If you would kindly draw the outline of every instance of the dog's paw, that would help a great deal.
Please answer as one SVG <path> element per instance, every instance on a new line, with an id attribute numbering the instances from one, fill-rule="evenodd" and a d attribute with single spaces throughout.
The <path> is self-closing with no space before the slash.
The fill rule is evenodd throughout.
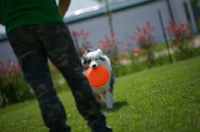
<path id="1" fill-rule="evenodd" d="M 113 105 L 111 104 L 105 106 L 108 108 L 113 108 Z"/>
<path id="2" fill-rule="evenodd" d="M 113 108 L 113 103 L 109 103 L 105 101 L 107 100 L 102 100 L 100 101 L 101 107 L 107 108 L 111 109 L 109 108 Z"/>

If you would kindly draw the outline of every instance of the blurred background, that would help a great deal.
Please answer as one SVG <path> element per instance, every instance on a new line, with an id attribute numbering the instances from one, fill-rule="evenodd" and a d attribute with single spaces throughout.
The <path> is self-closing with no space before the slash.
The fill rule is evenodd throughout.
<path id="1" fill-rule="evenodd" d="M 110 57 L 114 74 L 117 77 L 123 76 L 132 73 L 137 72 L 154 67 L 156 67 L 200 56 L 200 39 L 199 35 L 200 29 L 200 0 L 72 0 L 70 7 L 64 18 L 64 21 L 69 28 L 76 48 L 79 54 L 80 58 L 87 48 L 91 48 L 95 49 L 100 48 L 106 55 Z M 0 98 L 3 98 L 6 93 L 1 91 L 4 89 L 14 89 L 12 91 L 25 87 L 25 91 L 30 92 L 29 88 L 20 75 L 22 74 L 18 64 L 17 59 L 12 50 L 6 35 L 4 26 L 0 25 L 0 93 Z M 53 75 L 54 82 L 57 89 L 61 89 L 64 87 L 65 81 L 50 61 L 49 62 L 51 71 Z M 9 92 L 8 90 L 6 98 L 8 103 Z"/>
<path id="2" fill-rule="evenodd" d="M 64 21 L 69 27 L 72 32 L 72 35 L 77 48 L 81 48 L 81 46 L 83 51 L 86 47 L 91 47 L 96 49 L 103 45 L 101 43 L 106 41 L 106 39 L 112 39 L 112 35 L 115 35 L 115 40 L 119 43 L 129 43 L 132 45 L 128 48 L 135 49 L 139 48 L 136 43 L 131 37 L 136 30 L 137 30 L 137 26 L 146 26 L 146 22 L 149 21 L 152 26 L 155 26 L 156 30 L 153 31 L 152 34 L 155 38 L 155 40 L 159 43 L 165 42 L 165 38 L 162 27 L 166 28 L 170 20 L 176 24 L 183 23 L 189 24 L 189 29 L 193 35 L 198 35 L 200 28 L 200 4 L 199 0 L 80 0 L 72 0 L 71 5 L 68 11 L 65 15 Z M 10 48 L 9 43 L 5 34 L 5 29 L 1 24 L 0 29 L 0 60 L 7 60 L 7 58 L 12 58 L 13 62 L 17 62 L 15 57 L 12 52 Z M 122 53 L 126 52 L 125 45 L 118 45 L 117 51 Z M 109 51 L 112 53 L 113 51 Z"/>

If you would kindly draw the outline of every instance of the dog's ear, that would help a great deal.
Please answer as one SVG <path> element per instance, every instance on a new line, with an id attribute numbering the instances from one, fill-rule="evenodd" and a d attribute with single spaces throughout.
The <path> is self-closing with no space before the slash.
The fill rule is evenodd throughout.
<path id="1" fill-rule="evenodd" d="M 90 52 L 92 52 L 96 50 L 90 48 L 86 50 L 85 53 L 86 54 Z"/>
<path id="2" fill-rule="evenodd" d="M 105 61 L 106 60 L 104 56 L 102 55 L 102 51 L 99 49 L 97 49 L 97 54 L 98 52 L 99 58 L 100 60 Z"/>
<path id="3" fill-rule="evenodd" d="M 102 56 L 102 52 L 101 49 L 97 49 L 97 53 L 101 56 Z"/>
<path id="4" fill-rule="evenodd" d="M 87 57 L 86 57 L 89 52 L 92 52 L 96 50 L 90 48 L 85 51 L 85 52 L 82 56 L 81 60 L 84 61 L 88 59 Z"/>

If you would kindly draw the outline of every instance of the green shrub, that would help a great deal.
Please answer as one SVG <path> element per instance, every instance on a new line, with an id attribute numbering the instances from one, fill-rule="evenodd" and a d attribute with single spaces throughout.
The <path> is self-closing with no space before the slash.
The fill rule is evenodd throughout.
<path id="1" fill-rule="evenodd" d="M 124 64 L 112 65 L 112 69 L 115 76 L 118 77 L 126 75 L 137 72 L 141 71 L 148 68 L 145 64 L 145 62 L 142 62 L 135 58 L 136 59 L 132 59 L 131 62 L 131 63 Z"/>
<path id="2" fill-rule="evenodd" d="M 140 60 L 140 59 L 145 56 L 140 55 L 136 57 L 128 55 L 127 62 L 129 59 L 131 63 L 124 64 L 112 65 L 112 68 L 115 76 L 118 77 L 133 73 L 138 72 L 149 68 L 148 67 L 146 64 L 146 61 Z M 193 58 L 200 56 L 200 47 L 196 48 L 188 48 L 184 51 L 186 52 L 178 52 L 178 51 L 173 53 L 172 56 L 173 62 L 176 62 Z M 168 55 L 167 54 L 165 55 L 161 55 L 155 59 L 154 63 L 151 64 L 152 68 L 155 67 L 164 66 L 162 65 L 170 64 L 170 60 Z"/>
<path id="3" fill-rule="evenodd" d="M 175 63 L 176 62 L 183 60 L 185 60 L 199 56 L 200 56 L 200 48 L 198 47 L 199 48 L 194 48 L 188 47 L 190 48 L 187 48 L 181 51 L 175 52 L 173 55 Z"/>
<path id="4" fill-rule="evenodd" d="M 9 58 L 7 61 L 7 62 L 0 61 L 0 107 L 5 107 L 7 103 L 8 104 L 11 104 L 24 101 L 28 99 L 30 99 L 34 98 L 34 96 L 33 91 L 32 91 L 30 86 L 26 83 L 24 79 L 20 68 L 17 64 L 13 63 Z"/>
<path id="5" fill-rule="evenodd" d="M 146 60 L 146 65 L 149 67 L 147 68 L 151 68 L 155 62 L 153 61 L 155 61 L 155 57 L 153 51 L 153 47 L 155 46 L 156 42 L 154 35 L 153 37 L 153 32 L 156 28 L 156 27 L 151 25 L 150 21 L 146 21 L 146 26 L 143 27 L 139 25 L 136 26 L 136 30 L 131 37 L 131 39 L 133 39 L 138 46 L 143 50 L 142 54 L 145 56 Z"/>

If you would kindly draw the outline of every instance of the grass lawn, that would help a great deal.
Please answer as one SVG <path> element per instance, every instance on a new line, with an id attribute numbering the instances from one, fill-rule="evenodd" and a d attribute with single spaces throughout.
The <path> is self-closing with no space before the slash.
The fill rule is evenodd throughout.
<path id="1" fill-rule="evenodd" d="M 107 117 L 108 126 L 109 125 L 113 127 L 114 132 L 186 132 L 198 132 L 200 129 L 200 57 L 190 60 L 179 62 L 175 64 L 166 65 L 161 67 L 136 73 L 126 76 L 118 78 L 116 83 L 114 92 L 115 96 L 114 109 L 101 109 Z M 38 107 L 37 102 L 33 100 L 10 106 L 0 110 L 0 132 L 46 132 L 47 128 L 43 124 Z M 63 103 L 66 109 L 68 117 L 68 123 L 72 128 L 72 132 L 90 132 L 86 124 L 86 123 L 78 113 L 75 106 L 73 98 L 70 92 L 66 90 L 66 92 L 59 93 L 59 96 Z"/>

